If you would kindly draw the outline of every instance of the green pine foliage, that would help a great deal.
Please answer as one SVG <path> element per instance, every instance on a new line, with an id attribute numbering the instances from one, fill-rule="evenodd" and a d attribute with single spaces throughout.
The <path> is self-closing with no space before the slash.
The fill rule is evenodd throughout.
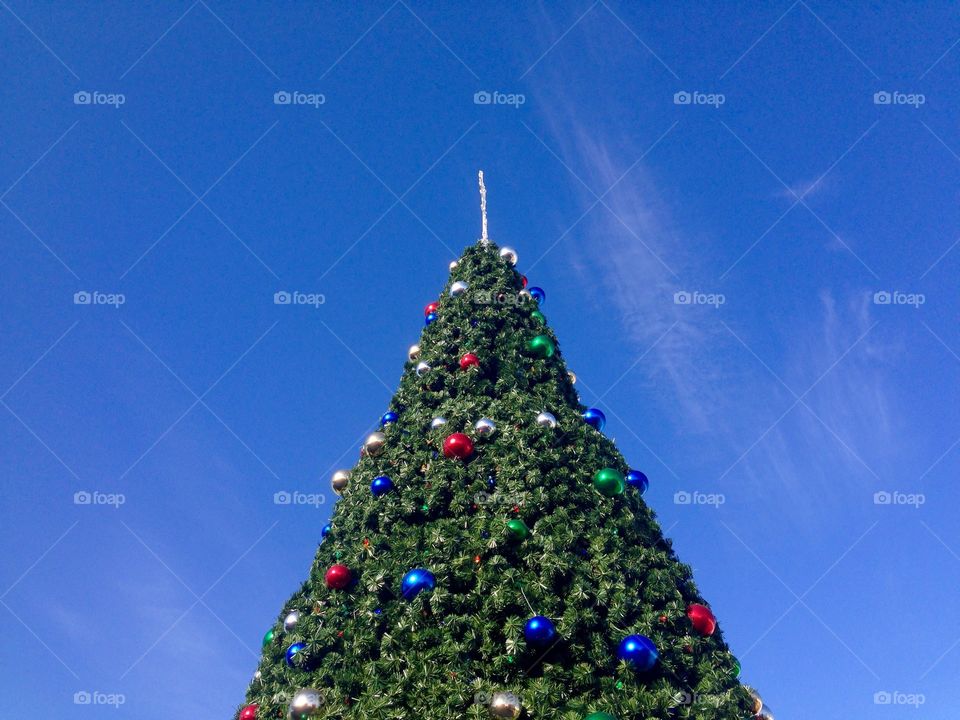
<path id="1" fill-rule="evenodd" d="M 582 420 L 582 407 L 552 333 L 536 314 L 536 301 L 520 298 L 521 278 L 490 242 L 466 249 L 439 300 L 438 319 L 422 331 L 420 359 L 432 367 L 420 377 L 409 361 L 390 406 L 400 420 L 383 428 L 387 440 L 381 455 L 362 455 L 333 514 L 331 533 L 322 541 L 306 582 L 281 610 L 245 701 L 259 704 L 257 718 L 286 718 L 289 699 L 301 688 L 319 689 L 323 704 L 313 717 L 364 720 L 441 720 L 490 718 L 487 702 L 496 691 L 509 691 L 521 698 L 525 717 L 547 720 L 579 720 L 601 710 L 621 720 L 660 718 L 741 719 L 752 715 L 750 696 L 737 679 L 738 668 L 718 629 L 710 638 L 695 633 L 685 613 L 689 602 L 705 603 L 691 579 L 691 568 L 679 562 L 650 510 L 633 487 L 612 498 L 598 493 L 591 480 L 596 470 L 609 467 L 625 473 L 629 467 L 612 442 Z M 618 645 L 627 634 L 643 634 L 655 642 L 661 659 L 652 671 L 640 674 L 616 658 Z M 546 649 L 527 646 L 523 624 L 535 614 L 554 621 L 560 641 Z M 399 590 L 404 573 L 421 566 L 436 575 L 436 588 L 406 601 Z M 445 436 L 465 432 L 475 442 L 475 453 L 468 461 L 446 458 L 441 450 Z M 339 563 L 350 567 L 355 582 L 345 590 L 328 590 L 323 579 L 328 567 Z M 532 356 L 526 343 L 541 333 L 553 338 L 559 351 L 545 359 Z M 371 480 L 388 474 L 396 488 L 380 498 L 371 494 Z M 525 540 L 512 539 L 505 523 L 519 517 L 531 530 Z M 483 417 L 497 423 L 492 437 L 477 437 L 473 425 Z M 480 358 L 480 367 L 461 371 L 458 358 L 470 351 Z M 285 660 L 285 649 L 297 641 L 307 644 L 289 667 Z M 556 415 L 557 427 L 541 427 L 535 419 L 542 410 Z M 466 281 L 470 289 L 455 298 L 448 292 L 453 281 Z M 282 619 L 293 609 L 302 617 L 288 633 Z M 431 430 L 431 419 L 441 416 L 448 423 Z"/>

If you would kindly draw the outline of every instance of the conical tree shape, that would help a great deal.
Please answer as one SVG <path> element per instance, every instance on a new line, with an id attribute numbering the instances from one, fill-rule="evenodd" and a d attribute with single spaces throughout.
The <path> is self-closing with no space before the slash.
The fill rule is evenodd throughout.
<path id="1" fill-rule="evenodd" d="M 516 716 L 511 704 L 519 701 L 524 717 L 571 720 L 586 718 L 743 718 L 753 715 L 754 700 L 737 679 L 739 669 L 705 607 L 688 612 L 690 604 L 704 605 L 687 567 L 679 562 L 637 489 L 622 483 L 628 467 L 612 442 L 582 418 L 583 410 L 554 338 L 518 273 L 491 243 L 478 243 L 459 260 L 420 341 L 419 356 L 409 361 L 389 409 L 382 446 L 370 445 L 353 470 L 305 583 L 285 606 L 265 638 L 262 660 L 238 717 L 430 720 Z M 464 433 L 474 446 L 466 459 L 445 455 L 444 442 L 453 433 Z M 403 580 L 414 568 L 428 571 L 436 581 L 418 592 Z M 491 419 L 496 429 L 485 435 L 475 424 Z M 642 636 L 622 653 L 620 645 L 629 636 Z M 460 360 L 467 352 L 477 356 L 478 365 Z"/>

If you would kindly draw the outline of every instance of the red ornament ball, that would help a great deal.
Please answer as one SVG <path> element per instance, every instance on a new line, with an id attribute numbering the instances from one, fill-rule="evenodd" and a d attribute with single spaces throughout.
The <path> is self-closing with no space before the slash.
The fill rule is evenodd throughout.
<path id="1" fill-rule="evenodd" d="M 460 358 L 459 363 L 461 370 L 466 370 L 472 367 L 479 367 L 480 363 L 479 359 L 474 353 L 466 353 Z"/>
<path id="2" fill-rule="evenodd" d="M 438 302 L 434 301 L 425 306 L 424 311 L 424 316 L 437 312 L 438 306 Z"/>
<path id="3" fill-rule="evenodd" d="M 241 711 L 239 715 L 239 720 L 256 720 L 258 708 L 259 708 L 258 704 L 254 703 L 245 706 Z"/>
<path id="4" fill-rule="evenodd" d="M 350 570 L 347 566 L 340 564 L 335 564 L 327 570 L 324 580 L 327 588 L 332 589 L 344 589 L 349 585 L 352 579 L 352 574 Z"/>
<path id="5" fill-rule="evenodd" d="M 446 457 L 451 458 L 465 459 L 470 457 L 473 453 L 474 449 L 473 443 L 469 437 L 462 433 L 453 433 L 445 438 L 443 445 L 443 452 Z"/>
<path id="6" fill-rule="evenodd" d="M 698 633 L 704 636 L 710 636 L 715 632 L 716 626 L 716 619 L 711 610 L 702 604 L 694 603 L 687 607 L 687 615 L 690 620 L 693 627 Z"/>
<path id="7" fill-rule="evenodd" d="M 527 277 L 525 275 L 521 275 L 522 288 L 526 288 L 527 287 L 528 281 Z"/>

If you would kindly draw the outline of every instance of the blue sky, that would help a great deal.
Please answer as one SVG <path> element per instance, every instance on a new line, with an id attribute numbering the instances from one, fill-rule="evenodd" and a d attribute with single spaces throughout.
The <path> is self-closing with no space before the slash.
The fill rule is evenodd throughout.
<path id="1" fill-rule="evenodd" d="M 959 632 L 960 526 L 956 525 L 960 335 L 957 326 L 960 22 L 949 4 L 780 2 L 759 4 L 485 3 L 54 3 L 2 0 L 0 14 L 4 101 L 0 106 L 0 437 L 2 693 L 11 716 L 43 711 L 64 718 L 226 717 L 243 697 L 265 628 L 304 577 L 332 506 L 329 473 L 354 462 L 359 441 L 382 413 L 451 259 L 480 233 L 475 170 L 487 172 L 491 238 L 520 252 L 519 268 L 549 293 L 545 309 L 586 403 L 607 411 L 607 429 L 631 463 L 651 476 L 648 500 L 717 613 L 729 644 L 778 717 L 954 718 Z M 281 291 L 323 294 L 323 305 L 275 305 Z M 276 505 L 275 492 L 303 492 L 306 504 Z"/>

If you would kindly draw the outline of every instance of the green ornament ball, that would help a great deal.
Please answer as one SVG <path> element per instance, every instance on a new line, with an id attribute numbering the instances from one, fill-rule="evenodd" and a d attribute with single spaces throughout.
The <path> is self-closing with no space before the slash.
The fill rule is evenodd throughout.
<path id="1" fill-rule="evenodd" d="M 530 317 L 542 324 L 545 324 L 545 317 L 540 311 L 536 310 L 536 311 L 531 312 Z"/>
<path id="2" fill-rule="evenodd" d="M 507 532 L 511 539 L 517 541 L 523 541 L 529 536 L 530 530 L 523 520 L 518 518 L 510 519 L 506 524 Z"/>
<path id="3" fill-rule="evenodd" d="M 739 679 L 741 672 L 741 666 L 739 660 L 734 660 L 733 665 L 732 672 L 734 678 Z"/>
<path id="4" fill-rule="evenodd" d="M 607 497 L 612 497 L 622 494 L 625 488 L 625 480 L 623 474 L 617 470 L 612 468 L 605 468 L 598 471 L 593 477 L 593 483 L 595 488 L 603 495 Z"/>
<path id="5" fill-rule="evenodd" d="M 265 647 L 270 644 L 273 640 L 275 636 L 275 631 L 270 628 L 264 636 L 262 642 L 262 646 Z"/>
<path id="6" fill-rule="evenodd" d="M 538 335 L 528 342 L 527 347 L 531 354 L 541 358 L 549 358 L 555 353 L 555 346 L 552 340 L 546 335 Z"/>
<path id="7" fill-rule="evenodd" d="M 609 713 L 605 712 L 595 712 L 586 716 L 585 720 L 617 720 L 615 716 Z"/>

